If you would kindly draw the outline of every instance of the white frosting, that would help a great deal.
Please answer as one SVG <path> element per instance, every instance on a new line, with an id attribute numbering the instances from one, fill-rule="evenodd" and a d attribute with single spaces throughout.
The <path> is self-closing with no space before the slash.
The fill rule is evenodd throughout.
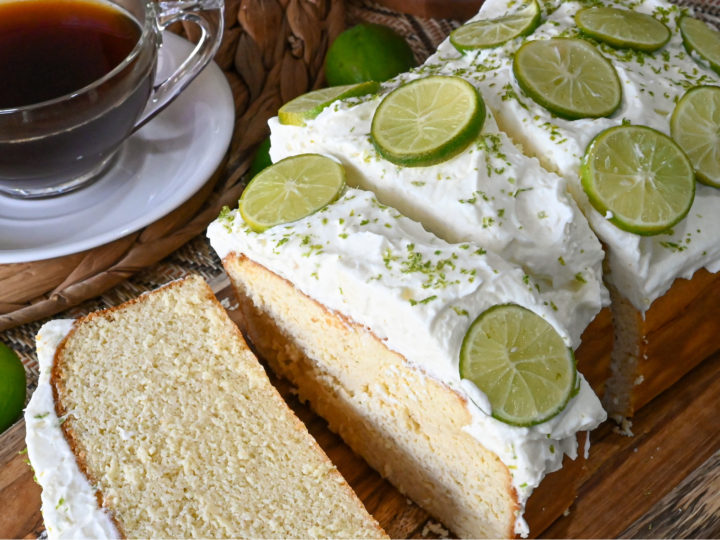
<path id="1" fill-rule="evenodd" d="M 95 491 L 81 471 L 60 427 L 61 423 L 56 414 L 52 388 L 50 384 L 50 375 L 57 347 L 73 326 L 73 320 L 62 319 L 48 322 L 40 330 L 36 338 L 38 359 L 40 372 L 38 385 L 25 411 L 26 439 L 29 459 L 34 469 L 37 481 L 41 486 L 42 514 L 49 538 L 117 538 L 121 536 L 107 513 L 98 507 Z"/>
<path id="2" fill-rule="evenodd" d="M 580 160 L 590 140 L 602 130 L 628 121 L 633 124 L 647 125 L 669 135 L 669 120 L 677 100 L 690 86 L 720 83 L 718 75 L 686 54 L 676 23 L 681 8 L 659 0 L 608 2 L 603 4 L 629 7 L 655 16 L 667 24 L 673 33 L 669 43 L 659 51 L 650 54 L 615 49 L 603 44 L 597 47 L 615 67 L 622 85 L 623 99 L 619 110 L 608 118 L 569 121 L 556 117 L 522 92 L 512 73 L 513 54 L 525 40 L 545 39 L 559 36 L 576 37 L 578 32 L 572 16 L 588 2 L 547 0 L 543 4 L 543 22 L 530 36 L 513 40 L 500 47 L 462 55 L 446 40 L 427 64 L 440 66 L 439 72 L 473 71 L 480 65 L 481 70 L 465 76 L 480 88 L 488 106 L 494 111 L 501 127 L 506 130 L 531 153 L 539 157 L 543 163 L 565 177 L 572 193 L 596 233 L 609 249 L 609 274 L 605 277 L 642 312 L 648 309 L 652 302 L 668 290 L 676 277 L 690 278 L 697 269 L 704 267 L 713 272 L 720 270 L 720 246 L 715 237 L 720 224 L 720 190 L 698 184 L 694 203 L 688 216 L 669 233 L 650 237 L 644 237 L 621 231 L 590 205 L 579 181 Z M 492 18 L 517 8 L 515 0 L 487 0 L 476 18 Z"/>
<path id="3" fill-rule="evenodd" d="M 499 130 L 490 110 L 478 140 L 454 158 L 430 167 L 401 167 L 383 159 L 374 148 L 369 137 L 371 121 L 382 95 L 334 103 L 313 120 L 300 127 L 280 124 L 277 118 L 270 119 L 272 161 L 303 153 L 321 153 L 335 158 L 345 166 L 349 185 L 373 191 L 379 200 L 420 223 L 440 238 L 454 243 L 472 241 L 522 267 L 536 282 L 544 299 L 578 322 L 570 328 L 574 346 L 579 344 L 580 334 L 608 299 L 601 278 L 602 248 L 567 191 L 566 182 L 558 176 L 543 169 L 536 159 L 527 157 Z M 402 76 L 384 86 L 384 93 L 401 82 L 425 76 L 420 70 Z M 453 73 L 458 66 L 449 63 L 440 72 Z"/>
<path id="4" fill-rule="evenodd" d="M 380 204 L 371 193 L 349 188 L 339 200 L 316 213 L 296 222 L 271 228 L 262 233 L 252 232 L 235 211 L 220 217 L 207 229 L 211 243 L 221 258 L 232 252 L 243 254 L 293 283 L 303 293 L 332 309 L 367 327 L 391 349 L 401 354 L 412 364 L 467 398 L 472 421 L 466 430 L 487 448 L 496 453 L 509 469 L 522 506 L 545 474 L 561 467 L 563 452 L 575 459 L 577 450 L 576 432 L 594 428 L 606 418 L 597 398 L 583 377 L 579 375 L 579 392 L 558 416 L 542 424 L 528 428 L 509 426 L 490 417 L 487 399 L 470 381 L 460 381 L 458 366 L 460 346 L 469 324 L 484 310 L 496 304 L 515 303 L 530 309 L 550 322 L 570 346 L 571 340 L 566 327 L 577 331 L 577 322 L 567 313 L 553 310 L 537 292 L 533 281 L 519 268 L 472 243 L 450 244 L 425 231 L 419 224 Z M 518 533 L 527 534 L 527 525 L 519 514 L 516 526 Z"/>

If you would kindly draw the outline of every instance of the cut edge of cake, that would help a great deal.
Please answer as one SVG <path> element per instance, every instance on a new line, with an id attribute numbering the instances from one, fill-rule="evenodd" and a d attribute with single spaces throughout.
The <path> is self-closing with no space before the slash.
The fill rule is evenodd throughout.
<path id="1" fill-rule="evenodd" d="M 609 283 L 615 345 L 610 360 L 610 373 L 602 400 L 608 415 L 621 425 L 626 434 L 631 435 L 631 420 L 636 412 L 678 381 L 688 372 L 718 350 L 717 323 L 720 317 L 720 274 L 700 269 L 689 279 L 677 278 L 668 292 L 652 304 L 648 310 L 641 312 Z M 644 336 L 638 341 L 637 335 Z"/>
<path id="2" fill-rule="evenodd" d="M 296 386 L 301 399 L 308 402 L 351 447 L 385 478 L 461 537 L 514 538 L 516 518 L 520 508 L 507 465 L 462 429 L 471 421 L 464 398 L 448 387 L 409 365 L 402 356 L 391 350 L 368 329 L 327 308 L 299 291 L 288 281 L 248 258 L 232 253 L 222 260 L 237 294 L 242 315 L 242 329 L 273 370 Z M 468 491 L 466 484 L 476 487 Z"/>

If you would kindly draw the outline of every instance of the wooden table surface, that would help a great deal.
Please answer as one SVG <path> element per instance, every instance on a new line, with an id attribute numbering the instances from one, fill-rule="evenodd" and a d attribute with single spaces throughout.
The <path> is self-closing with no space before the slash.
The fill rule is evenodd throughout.
<path id="1" fill-rule="evenodd" d="M 578 495 L 574 504 L 557 519 L 549 519 L 550 510 L 538 506 L 532 497 L 528 503 L 527 516 L 533 535 L 551 538 L 720 538 L 720 363 L 720 353 L 703 362 L 673 387 L 642 409 L 633 421 L 633 438 L 619 434 L 611 422 L 605 423 L 592 433 L 589 459 L 578 468 Z M 371 512 L 391 537 L 421 538 L 443 536 L 443 529 L 423 511 L 386 482 L 329 430 L 325 422 L 296 400 L 286 382 L 272 380 Z M 0 537 L 36 538 L 44 529 L 40 509 L 40 488 L 35 483 L 24 452 L 24 424 L 19 422 L 0 437 Z M 554 472 L 546 478 L 541 488 L 547 492 L 562 491 L 563 476 Z M 211 284 L 221 299 L 230 295 L 227 280 L 223 278 Z"/>

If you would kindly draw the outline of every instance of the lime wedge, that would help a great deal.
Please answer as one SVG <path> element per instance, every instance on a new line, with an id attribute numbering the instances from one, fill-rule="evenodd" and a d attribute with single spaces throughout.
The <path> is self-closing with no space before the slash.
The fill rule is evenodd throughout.
<path id="1" fill-rule="evenodd" d="M 603 131 L 592 140 L 585 153 L 581 167 L 582 185 L 592 205 L 620 229 L 642 235 L 653 235 L 663 232 L 684 218 L 693 202 L 695 190 L 694 172 L 691 163 L 678 145 L 666 135 L 645 126 L 617 126 Z"/>
<path id="2" fill-rule="evenodd" d="M 21 361 L 14 351 L 2 343 L 0 343 L 0 433 L 12 425 L 19 417 L 25 404 L 26 392 L 26 379 L 25 370 Z"/>
<path id="3" fill-rule="evenodd" d="M 678 102 L 671 118 L 671 133 L 673 138 L 686 153 L 695 169 L 698 181 L 714 187 L 720 187 L 720 87 L 714 86 L 701 86 L 690 89 Z"/>
<path id="4" fill-rule="evenodd" d="M 336 100 L 360 96 L 377 92 L 380 86 L 376 81 L 368 81 L 357 84 L 330 87 L 317 90 L 301 95 L 281 106 L 278 112 L 279 123 L 300 126 L 304 125 L 306 120 L 317 117 L 321 111 Z"/>
<path id="5" fill-rule="evenodd" d="M 620 82 L 614 67 L 591 44 L 581 39 L 556 38 L 554 39 L 529 41 L 516 51 L 513 63 L 513 71 L 520 87 L 536 102 L 558 116 L 569 119 L 605 117 L 611 114 L 620 106 L 622 95 Z"/>
<path id="6" fill-rule="evenodd" d="M 379 105 L 373 117 L 371 128 L 371 139 L 379 153 L 386 159 L 397 164 L 411 166 L 425 166 L 444 161 L 461 152 L 477 137 L 485 118 L 485 107 L 480 95 L 473 85 L 461 78 L 452 76 L 432 76 L 412 81 L 399 87 L 387 95 Z"/>
<path id="7" fill-rule="evenodd" d="M 488 397 L 492 410 L 492 416 L 501 421 L 512 425 L 529 426 L 544 422 L 557 415 L 565 406 L 575 392 L 576 384 L 576 368 L 573 354 L 556 330 L 543 318 L 531 311 L 518 305 L 510 304 L 495 306 L 485 311 L 472 323 L 465 336 L 460 350 L 460 377 L 473 383 Z"/>
<path id="8" fill-rule="evenodd" d="M 695 52 L 702 58 L 707 61 L 715 72 L 720 73 L 720 32 L 711 28 L 711 27 L 702 21 L 686 16 L 680 19 L 679 26 L 685 47 L 689 53 Z"/>
<path id="9" fill-rule="evenodd" d="M 242 193 L 239 203 L 239 210 L 244 220 L 253 230 L 260 232 L 275 225 L 295 221 L 315 212 L 337 199 L 345 187 L 345 172 L 342 166 L 330 158 L 316 154 L 303 154 L 284 159 L 268 167 L 255 176 Z"/>
<path id="10" fill-rule="evenodd" d="M 609 7 L 590 7 L 577 12 L 575 16 L 576 23 L 583 33 L 617 48 L 629 48 L 646 52 L 652 52 L 664 46 L 670 38 L 671 32 L 667 26 L 650 15 L 619 8 Z"/>
<path id="11" fill-rule="evenodd" d="M 454 30 L 450 35 L 450 42 L 457 49 L 462 52 L 475 49 L 495 47 L 517 37 L 527 35 L 533 32 L 540 22 L 540 9 L 537 0 L 533 0 L 515 12 L 495 19 L 481 20 L 466 24 Z"/>

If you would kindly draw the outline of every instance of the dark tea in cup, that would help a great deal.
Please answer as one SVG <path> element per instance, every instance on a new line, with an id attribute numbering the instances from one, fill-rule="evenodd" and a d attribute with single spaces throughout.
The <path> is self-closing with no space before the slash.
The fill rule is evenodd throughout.
<path id="1" fill-rule="evenodd" d="M 70 95 L 105 77 L 125 59 L 138 43 L 143 28 L 129 14 L 110 4 L 77 0 L 25 0 L 0 3 L 0 82 L 0 109 L 29 107 L 32 115 L 33 106 Z M 100 173 L 113 155 L 119 141 L 131 130 L 149 95 L 152 81 L 153 65 L 148 65 L 143 76 L 127 85 L 126 79 L 119 78 L 98 86 L 96 101 L 103 101 L 109 97 L 116 102 L 101 110 L 91 104 L 87 105 L 95 110 L 92 115 L 82 115 L 82 121 L 73 126 L 60 125 L 45 134 L 29 134 L 14 141 L 0 141 L 0 177 L 14 182 L 22 189 L 31 190 L 53 185 L 60 179 L 72 179 Z M 68 107 L 67 114 L 74 115 L 73 107 Z M 37 128 L 43 125 L 39 118 Z"/>
<path id="2" fill-rule="evenodd" d="M 194 2 L 164 2 L 160 5 L 144 0 L 0 0 L 0 194 L 27 198 L 57 195 L 77 188 L 97 178 L 105 170 L 122 143 L 136 128 L 168 104 L 212 58 L 222 35 L 222 0 L 198 0 Z M 177 20 L 191 20 L 201 27 L 201 39 L 188 60 L 169 79 L 154 87 L 155 68 L 163 28 Z M 209 18 L 195 14 L 206 10 L 219 12 Z"/>
<path id="3" fill-rule="evenodd" d="M 31 105 L 54 99 L 81 89 L 106 75 L 126 58 L 138 42 L 142 29 L 138 22 L 112 5 L 93 2 L 58 0 L 35 0 L 0 3 L 0 81 L 6 82 L 0 86 L 0 110 Z"/>

